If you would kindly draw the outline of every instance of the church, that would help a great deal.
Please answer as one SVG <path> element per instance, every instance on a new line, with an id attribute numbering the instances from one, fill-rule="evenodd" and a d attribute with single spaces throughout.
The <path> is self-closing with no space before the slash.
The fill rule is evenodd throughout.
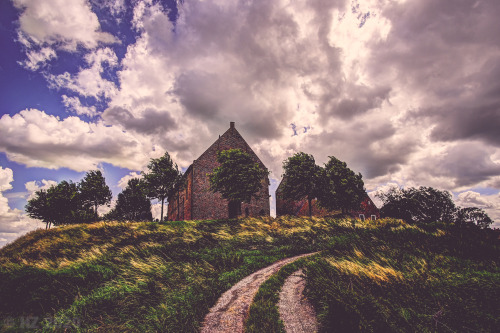
<path id="1" fill-rule="evenodd" d="M 243 138 L 237 130 L 234 122 L 230 122 L 230 128 L 223 134 L 197 159 L 191 164 L 183 175 L 184 181 L 184 186 L 175 193 L 168 197 L 168 208 L 167 217 L 169 221 L 182 220 L 195 220 L 235 218 L 239 216 L 247 217 L 266 216 L 270 216 L 269 183 L 269 178 L 262 179 L 262 185 L 260 191 L 251 199 L 250 203 L 242 203 L 238 206 L 230 205 L 228 200 L 223 199 L 220 193 L 215 193 L 210 190 L 210 186 L 208 174 L 212 173 L 215 168 L 219 166 L 217 159 L 218 152 L 230 149 L 240 149 L 250 155 L 255 162 L 260 164 L 261 168 L 268 170 L 259 158 Z"/>
<path id="2" fill-rule="evenodd" d="M 276 190 L 276 216 L 288 215 L 299 216 L 308 216 L 309 212 L 309 204 L 306 198 L 299 200 L 285 199 L 283 195 L 283 179 Z M 375 220 L 380 218 L 380 211 L 368 195 L 367 193 L 365 197 L 362 201 L 358 209 L 349 212 L 350 216 L 364 220 L 367 219 Z M 330 211 L 323 208 L 318 204 L 317 199 L 313 199 L 311 203 L 312 208 L 311 210 L 313 216 L 320 217 L 333 216 L 341 213 L 341 211 Z"/>

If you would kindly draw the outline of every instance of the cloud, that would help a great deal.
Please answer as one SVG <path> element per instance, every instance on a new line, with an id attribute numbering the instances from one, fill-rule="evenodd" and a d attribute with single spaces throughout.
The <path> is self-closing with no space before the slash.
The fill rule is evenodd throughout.
<path id="1" fill-rule="evenodd" d="M 11 183 L 14 181 L 12 168 L 4 168 L 0 166 L 0 247 L 29 231 L 34 230 L 38 225 L 35 220 L 33 220 L 25 216 L 21 210 L 17 209 L 11 209 L 8 204 L 8 199 L 5 197 L 3 192 L 12 188 Z"/>
<path id="2" fill-rule="evenodd" d="M 124 13 L 126 9 L 125 0 L 91 0 L 92 4 L 93 4 L 101 8 L 103 8 L 109 10 L 110 14 L 113 16 L 120 22 Z"/>
<path id="3" fill-rule="evenodd" d="M 44 1 L 32 0 L 13 0 L 14 5 L 22 12 L 19 18 L 19 29 L 32 45 L 53 45 L 60 49 L 71 51 L 76 51 L 78 46 L 89 48 L 95 48 L 101 43 L 116 43 L 117 39 L 109 33 L 101 31 L 100 24 L 96 14 L 92 12 L 91 7 L 87 0 L 75 0 L 70 2 L 62 0 L 48 0 Z"/>
<path id="4" fill-rule="evenodd" d="M 13 172 L 10 168 L 6 168 L 0 167 L 0 192 L 3 192 L 7 190 L 12 189 L 12 185 L 10 183 L 14 180 L 13 176 Z"/>
<path id="5" fill-rule="evenodd" d="M 27 200 L 29 200 L 35 197 L 35 192 L 43 189 L 46 190 L 53 186 L 55 186 L 59 183 L 53 180 L 47 180 L 43 179 L 40 181 L 30 181 L 24 184 L 27 191 Z"/>
<path id="6" fill-rule="evenodd" d="M 46 66 L 46 63 L 55 58 L 57 58 L 56 52 L 52 48 L 48 47 L 44 47 L 39 50 L 31 50 L 27 52 L 28 59 L 24 61 L 17 62 L 27 69 L 33 71 L 35 71 L 42 67 Z"/>
<path id="7" fill-rule="evenodd" d="M 110 98 L 116 94 L 117 88 L 114 82 L 103 78 L 105 71 L 105 64 L 109 67 L 115 67 L 119 64 L 115 52 L 109 48 L 102 48 L 86 54 L 84 58 L 89 67 L 85 68 L 81 68 L 77 74 L 73 75 L 68 72 L 59 75 L 49 74 L 44 75 L 49 83 L 49 87 L 55 89 L 65 89 L 76 92 L 82 96 L 87 97 L 92 97 L 98 100 Z"/>
<path id="8" fill-rule="evenodd" d="M 69 117 L 62 120 L 56 117 L 35 109 L 27 109 L 13 116 L 5 115 L 0 119 L 0 130 L 3 134 L 0 139 L 0 149 L 5 152 L 10 160 L 27 165 L 29 167 L 42 167 L 54 169 L 64 167 L 78 171 L 83 171 L 95 169 L 99 163 L 104 162 L 123 167 L 138 170 L 148 161 L 152 152 L 152 146 L 150 142 L 140 137 L 136 137 L 116 126 L 107 126 L 100 122 L 94 123 L 87 123 L 76 117 Z"/>
<path id="9" fill-rule="evenodd" d="M 425 185 L 447 190 L 466 191 L 478 186 L 498 186 L 500 154 L 499 146 L 500 70 L 498 54 L 500 6 L 494 1 L 458 2 L 451 0 L 394 1 L 388 0 L 346 1 L 238 1 L 214 0 L 178 2 L 178 20 L 171 22 L 168 8 L 160 1 L 133 1 L 125 16 L 124 1 L 92 0 L 94 7 L 118 17 L 127 18 L 137 36 L 121 59 L 94 34 L 101 32 L 99 22 L 84 29 L 98 42 L 91 43 L 76 33 L 72 41 L 43 42 L 56 50 L 75 43 L 86 48 L 85 64 L 75 72 L 46 73 L 52 88 L 62 89 L 65 106 L 77 114 L 97 114 L 103 110 L 87 108 L 79 101 L 95 100 L 108 106 L 92 124 L 71 117 L 63 120 L 50 118 L 42 124 L 40 111 L 34 110 L 3 118 L 0 123 L 19 130 L 11 134 L 16 139 L 0 138 L 0 146 L 14 159 L 22 163 L 54 167 L 69 165 L 68 157 L 79 170 L 103 161 L 139 170 L 150 155 L 168 151 L 181 167 L 186 167 L 228 128 L 228 121 L 235 121 L 238 130 L 270 169 L 276 181 L 280 178 L 282 161 L 297 151 L 312 153 L 320 165 L 333 155 L 346 162 L 354 170 L 363 174 L 366 186 L 370 190 L 391 182 L 407 186 Z M 69 143 L 44 136 L 67 128 L 76 133 L 78 141 L 68 136 Z M 21 27 L 19 41 L 28 48 L 34 40 Z M 46 142 L 37 142 L 38 130 Z M 109 81 L 115 74 L 119 82 Z"/>
<path id="10" fill-rule="evenodd" d="M 466 192 L 459 193 L 456 201 L 457 205 L 465 207 L 476 207 L 485 209 L 494 207 L 494 204 L 488 199 L 483 196 L 478 192 L 472 191 L 464 191 Z"/>
<path id="11" fill-rule="evenodd" d="M 126 188 L 129 180 L 137 178 L 142 178 L 142 174 L 139 172 L 132 172 L 120 179 L 117 184 L 122 190 Z"/>
<path id="12" fill-rule="evenodd" d="M 477 207 L 483 209 L 490 217 L 495 222 L 489 227 L 494 228 L 500 228 L 500 193 L 489 195 L 482 194 L 478 192 L 469 190 L 460 193 L 456 196 L 455 201 L 456 205 L 462 207 Z"/>
<path id="13" fill-rule="evenodd" d="M 96 107 L 92 106 L 88 107 L 83 105 L 82 104 L 79 98 L 75 96 L 73 97 L 69 97 L 65 95 L 62 95 L 62 101 L 65 107 L 72 112 L 76 113 L 78 115 L 85 115 L 91 117 L 93 117 L 97 115 Z"/>
<path id="14" fill-rule="evenodd" d="M 451 141 L 477 139 L 498 147 L 500 143 L 499 125 L 500 99 L 498 92 L 500 88 L 498 58 L 498 48 L 500 38 L 493 32 L 500 28 L 497 17 L 500 13 L 500 6 L 494 1 L 459 2 L 447 0 L 438 2 L 429 0 L 402 3 L 386 7 L 382 14 L 390 20 L 392 27 L 386 40 L 374 42 L 369 67 L 370 73 L 382 82 L 390 82 L 412 93 L 413 111 L 408 116 L 410 121 L 417 121 L 433 127 L 431 139 L 437 141 Z"/>
<path id="15" fill-rule="evenodd" d="M 435 151 L 434 155 L 425 154 L 415 161 L 409 178 L 420 181 L 423 186 L 426 179 L 429 185 L 451 189 L 463 189 L 481 184 L 486 184 L 500 174 L 500 163 L 494 162 L 491 158 L 495 150 L 486 146 L 482 143 L 478 142 L 466 142 L 443 146 Z M 431 177 L 445 179 L 445 182 L 440 184 L 439 180 L 433 185 Z"/>
<path id="16" fill-rule="evenodd" d="M 163 131 L 167 131 L 175 129 L 177 127 L 176 122 L 172 117 L 168 111 L 164 110 L 146 109 L 139 117 L 135 117 L 130 111 L 120 107 L 111 107 L 104 111 L 102 118 L 106 124 L 115 125 L 120 124 L 126 129 L 134 131 L 138 133 L 149 134 L 160 133 Z"/>

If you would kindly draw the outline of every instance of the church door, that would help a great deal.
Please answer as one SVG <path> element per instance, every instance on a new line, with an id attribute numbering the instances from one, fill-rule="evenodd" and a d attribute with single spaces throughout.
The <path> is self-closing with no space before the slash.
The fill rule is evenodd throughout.
<path id="1" fill-rule="evenodd" d="M 241 202 L 234 201 L 230 201 L 228 206 L 229 218 L 237 218 L 240 214 L 241 216 Z"/>

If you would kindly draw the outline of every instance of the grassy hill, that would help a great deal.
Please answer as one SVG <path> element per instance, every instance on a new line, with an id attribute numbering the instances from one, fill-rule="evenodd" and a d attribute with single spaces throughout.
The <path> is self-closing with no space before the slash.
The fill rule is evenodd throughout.
<path id="1" fill-rule="evenodd" d="M 145 331 L 196 332 L 209 308 L 225 290 L 250 273 L 284 257 L 306 252 L 323 251 L 320 257 L 305 262 L 308 295 L 316 305 L 321 323 L 326 331 L 356 329 L 363 331 L 433 331 L 460 330 L 491 331 L 500 324 L 498 298 L 500 287 L 500 252 L 498 244 L 485 233 L 474 230 L 463 232 L 438 223 L 421 228 L 395 220 L 384 220 L 364 222 L 338 219 L 312 219 L 284 217 L 219 221 L 192 221 L 157 223 L 121 223 L 115 222 L 75 225 L 48 230 L 35 231 L 0 249 L 0 317 L 5 331 L 13 331 L 25 327 L 49 331 L 79 330 L 86 331 Z"/>

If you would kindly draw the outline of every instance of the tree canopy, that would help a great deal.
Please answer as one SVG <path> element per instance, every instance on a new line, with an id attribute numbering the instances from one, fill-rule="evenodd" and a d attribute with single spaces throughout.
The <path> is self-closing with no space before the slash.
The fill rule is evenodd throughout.
<path id="1" fill-rule="evenodd" d="M 178 165 L 174 164 L 168 152 L 166 152 L 162 157 L 155 159 L 151 159 L 147 167 L 149 172 L 143 172 L 147 197 L 151 199 L 158 199 L 161 203 L 161 216 L 160 221 L 163 221 L 163 211 L 165 198 L 172 194 L 175 188 L 179 185 L 182 175 L 178 169 Z"/>
<path id="2" fill-rule="evenodd" d="M 449 192 L 437 190 L 431 187 L 422 187 L 417 188 L 411 187 L 406 189 L 402 189 L 393 187 L 385 193 L 378 194 L 377 197 L 382 200 L 383 206 L 380 213 L 385 216 L 403 219 L 408 222 L 421 223 L 426 223 L 439 221 L 448 223 L 452 223 L 455 219 L 456 209 L 455 205 Z"/>
<path id="3" fill-rule="evenodd" d="M 250 202 L 252 197 L 261 189 L 265 180 L 269 173 L 267 170 L 262 168 L 259 163 L 255 162 L 249 154 L 239 149 L 231 149 L 222 151 L 217 154 L 217 162 L 221 164 L 209 175 L 210 187 L 212 191 L 221 193 L 223 198 L 232 202 Z"/>
<path id="4" fill-rule="evenodd" d="M 145 184 L 142 179 L 134 178 L 129 180 L 125 189 L 119 194 L 115 208 L 106 215 L 106 219 L 110 219 L 134 221 L 152 221 L 151 202 L 147 197 L 145 191 Z"/>
<path id="5" fill-rule="evenodd" d="M 26 211 L 30 217 L 41 220 L 46 223 L 46 229 L 53 225 L 57 225 L 90 222 L 93 213 L 86 207 L 82 203 L 77 184 L 71 182 L 63 181 L 58 184 L 52 186 L 46 190 L 43 189 L 35 192 L 34 198 L 30 199 L 25 207 Z"/>
<path id="6" fill-rule="evenodd" d="M 98 211 L 97 213 L 98 206 L 99 206 L 111 203 L 112 195 L 110 188 L 106 184 L 105 180 L 100 170 L 94 170 L 88 172 L 82 181 L 78 185 L 80 193 L 80 197 L 83 205 L 86 207 L 91 207 L 94 209 L 95 219 L 96 221 L 98 218 Z"/>
<path id="7" fill-rule="evenodd" d="M 353 210 L 359 209 L 361 203 L 366 196 L 366 192 L 364 188 L 364 184 L 361 173 L 356 174 L 348 167 L 346 163 L 341 161 L 335 157 L 331 156 L 328 162 L 324 165 L 318 186 L 318 203 L 323 207 L 331 211 L 341 209 L 343 213 Z"/>
<path id="8" fill-rule="evenodd" d="M 322 171 L 320 167 L 316 165 L 314 158 L 312 155 L 301 152 L 298 152 L 283 162 L 283 171 L 284 169 L 282 188 L 282 194 L 284 199 L 300 200 L 307 197 L 309 208 L 309 216 L 312 216 L 312 200 L 318 196 L 318 187 L 321 182 Z"/>
<path id="9" fill-rule="evenodd" d="M 484 229 L 488 228 L 494 221 L 488 216 L 484 210 L 476 207 L 466 207 L 464 208 L 458 208 L 456 215 L 456 224 L 462 226 L 476 224 L 479 228 Z"/>
<path id="10" fill-rule="evenodd" d="M 480 228 L 488 228 L 493 222 L 489 216 L 482 209 L 475 207 L 457 207 L 453 201 L 451 194 L 446 191 L 442 191 L 429 187 L 421 187 L 418 188 L 412 187 L 405 189 L 393 187 L 384 193 L 380 193 L 376 196 L 383 201 L 383 206 L 381 209 L 381 216 L 399 218 L 408 222 L 419 223 L 427 223 L 439 221 L 449 223 L 453 223 L 460 227 L 475 225 Z"/>

